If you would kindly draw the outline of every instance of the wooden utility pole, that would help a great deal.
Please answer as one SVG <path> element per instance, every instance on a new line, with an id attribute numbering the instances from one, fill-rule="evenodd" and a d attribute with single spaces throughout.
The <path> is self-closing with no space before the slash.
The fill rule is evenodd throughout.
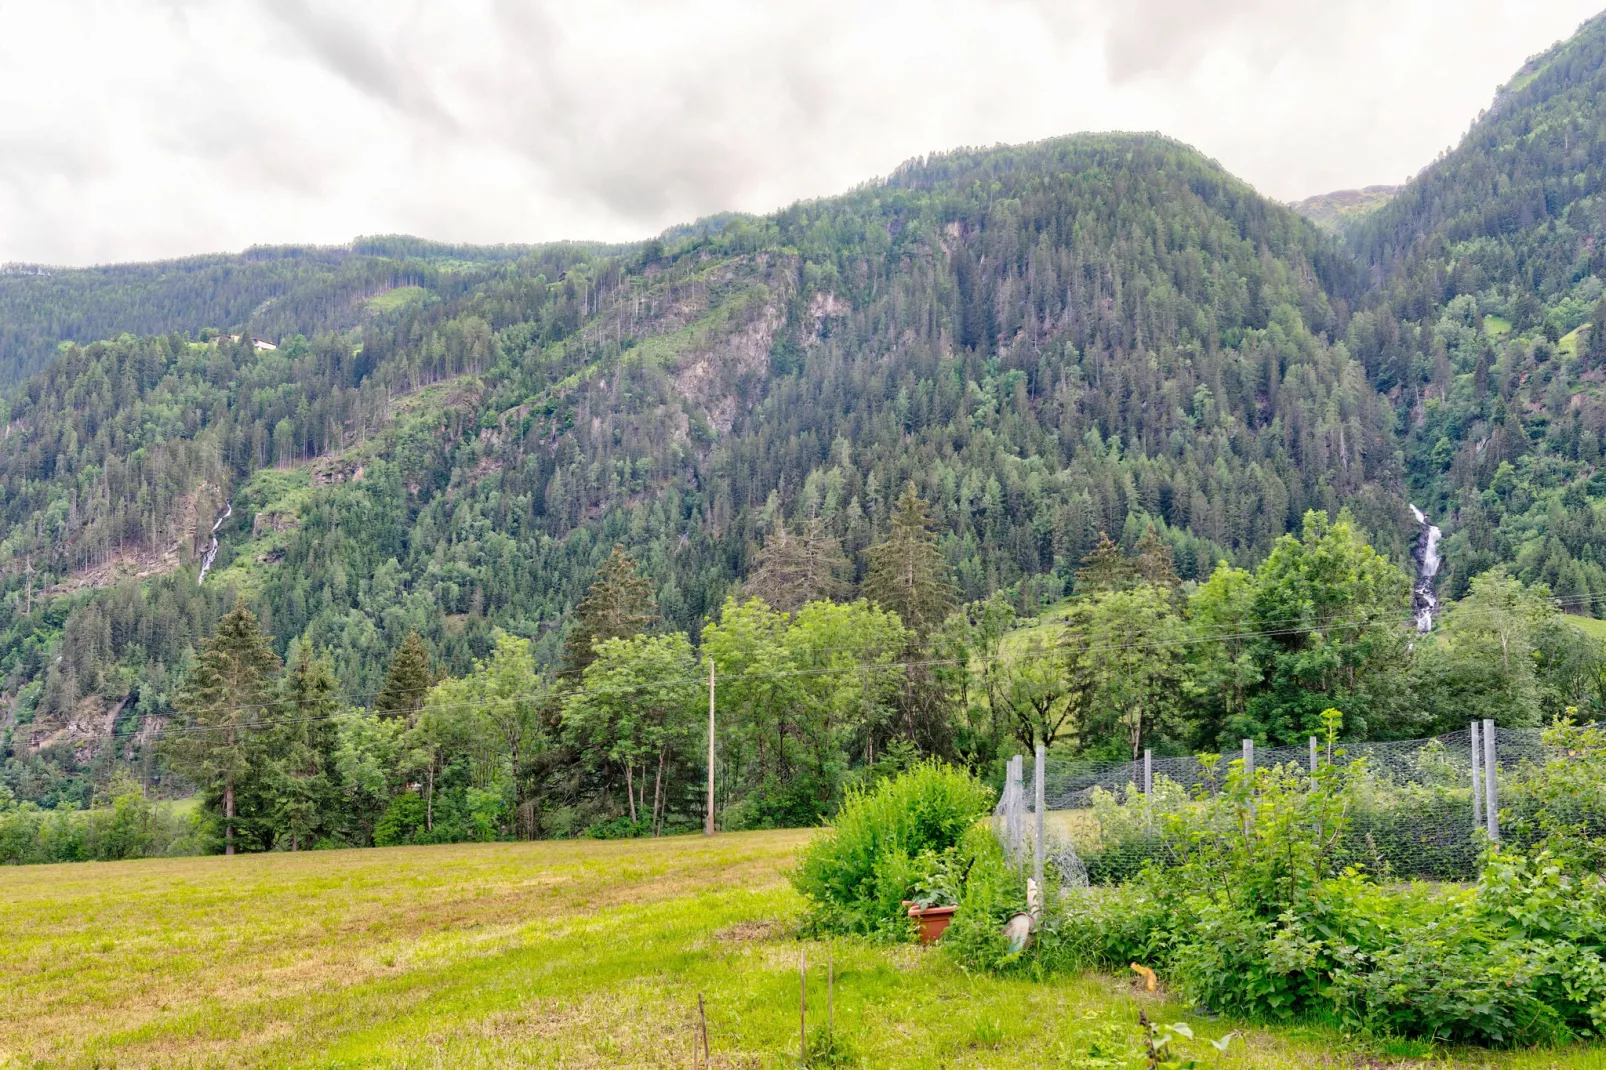
<path id="1" fill-rule="evenodd" d="M 705 825 L 705 835 L 712 837 L 715 833 L 715 665 L 711 655 L 708 657 L 709 667 L 708 757 L 707 766 L 707 791 Z"/>

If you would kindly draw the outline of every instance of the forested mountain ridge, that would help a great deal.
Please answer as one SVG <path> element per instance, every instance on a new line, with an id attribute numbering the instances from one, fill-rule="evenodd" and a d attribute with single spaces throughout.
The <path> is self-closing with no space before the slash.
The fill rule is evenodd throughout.
<path id="1" fill-rule="evenodd" d="M 256 246 L 242 253 L 198 256 L 166 261 L 73 268 L 28 264 L 0 265 L 0 387 L 10 385 L 43 366 L 64 342 L 87 343 L 128 333 L 137 336 L 177 332 L 194 336 L 204 328 L 276 338 L 356 327 L 405 298 L 421 298 L 436 291 L 461 291 L 473 278 L 534 254 L 534 247 L 453 245 L 397 236 L 360 237 L 346 246 Z"/>
<path id="2" fill-rule="evenodd" d="M 1025 611 L 1070 589 L 1073 571 L 1106 531 L 1129 545 L 1152 523 L 1184 578 L 1203 577 L 1218 559 L 1254 562 L 1308 510 L 1352 510 L 1384 550 L 1403 564 L 1412 533 L 1388 407 L 1340 342 L 1352 303 L 1363 298 L 1361 273 L 1333 240 L 1180 143 L 1145 135 L 1095 135 L 915 160 L 882 183 L 760 217 L 724 217 L 628 250 L 543 249 L 347 332 L 285 337 L 276 353 L 167 336 L 98 343 L 66 352 L 17 391 L 0 457 L 7 571 L 0 663 L 6 669 L 14 781 L 34 798 L 78 791 L 86 761 L 109 760 L 162 721 L 191 650 L 238 589 L 261 616 L 281 655 L 296 641 L 327 652 L 352 702 L 371 700 L 398 643 L 415 629 L 454 675 L 491 651 L 493 629 L 534 638 L 539 658 L 555 659 L 566 616 L 611 545 L 622 542 L 642 564 L 667 626 L 695 630 L 753 568 L 753 554 L 781 531 L 814 521 L 841 544 L 855 580 L 909 480 L 925 499 L 962 601 L 1002 591 Z M 180 571 L 106 591 L 76 590 L 73 574 L 142 548 Z M 234 502 L 213 574 L 197 588 L 193 563 L 224 500 Z M 115 749 L 71 725 L 114 723 Z"/>

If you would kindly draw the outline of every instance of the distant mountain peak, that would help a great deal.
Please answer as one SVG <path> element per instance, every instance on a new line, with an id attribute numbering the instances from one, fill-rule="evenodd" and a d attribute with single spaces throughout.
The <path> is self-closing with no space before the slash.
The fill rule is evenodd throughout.
<path id="1" fill-rule="evenodd" d="M 1294 210 L 1324 230 L 1337 234 L 1344 234 L 1355 221 L 1386 203 L 1403 187 L 1398 185 L 1377 184 L 1355 189 L 1339 190 L 1312 196 L 1290 204 Z"/>

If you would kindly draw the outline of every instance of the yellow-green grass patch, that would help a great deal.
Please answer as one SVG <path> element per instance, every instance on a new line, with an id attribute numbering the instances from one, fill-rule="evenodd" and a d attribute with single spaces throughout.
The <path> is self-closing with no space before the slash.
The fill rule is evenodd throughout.
<path id="1" fill-rule="evenodd" d="M 1394 1057 L 1426 1046 L 1371 1044 L 1319 1029 L 1266 1029 L 1201 1017 L 1169 997 L 1140 992 L 1128 977 L 999 978 L 966 974 L 939 949 L 797 939 L 800 902 L 783 875 L 810 832 L 785 831 L 643 841 L 487 844 L 12 868 L 0 876 L 0 1067 L 687 1067 L 696 997 L 705 997 L 715 1067 L 795 1066 L 800 955 L 808 957 L 811 1022 L 824 1022 L 826 960 L 834 964 L 834 1022 L 864 1067 L 1083 1067 L 1095 1045 L 1131 1047 L 1139 1007 L 1160 1021 L 1188 1020 L 1204 1038 L 1241 1028 L 1248 1039 L 1203 1065 L 1258 1068 L 1422 1065 Z M 1520 1053 L 1440 1052 L 1434 1066 L 1604 1067 L 1599 1048 Z"/>
<path id="2" fill-rule="evenodd" d="M 372 313 L 381 314 L 397 310 L 425 299 L 430 293 L 423 287 L 414 285 L 397 287 L 369 298 L 364 302 L 366 308 Z"/>
<path id="3" fill-rule="evenodd" d="M 1569 623 L 1596 639 L 1606 641 L 1606 622 L 1598 619 L 1569 614 L 1563 618 Z"/>

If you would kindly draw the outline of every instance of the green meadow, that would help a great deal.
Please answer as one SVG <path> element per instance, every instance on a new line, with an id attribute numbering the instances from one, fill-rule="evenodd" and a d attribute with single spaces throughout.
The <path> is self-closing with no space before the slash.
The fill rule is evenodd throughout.
<path id="1" fill-rule="evenodd" d="M 1308 1029 L 1265 1029 L 1204 1017 L 1126 977 L 1088 976 L 1041 981 L 966 975 L 938 949 L 797 939 L 798 900 L 784 874 L 808 832 L 787 831 L 639 841 L 482 844 L 7 868 L 0 876 L 0 1067 L 689 1067 L 698 995 L 704 998 L 714 1067 L 796 1067 L 800 956 L 807 956 L 811 1028 L 825 1026 L 827 962 L 835 979 L 829 1002 L 844 1065 L 923 1068 L 1132 1066 L 1139 1009 L 1160 1022 L 1188 1021 L 1199 1037 L 1192 1054 L 1204 1067 L 1606 1067 L 1606 1052 L 1595 1048 L 1499 1053 L 1435 1050 Z M 1235 1030 L 1244 1034 L 1220 1056 L 1205 1041 Z"/>

